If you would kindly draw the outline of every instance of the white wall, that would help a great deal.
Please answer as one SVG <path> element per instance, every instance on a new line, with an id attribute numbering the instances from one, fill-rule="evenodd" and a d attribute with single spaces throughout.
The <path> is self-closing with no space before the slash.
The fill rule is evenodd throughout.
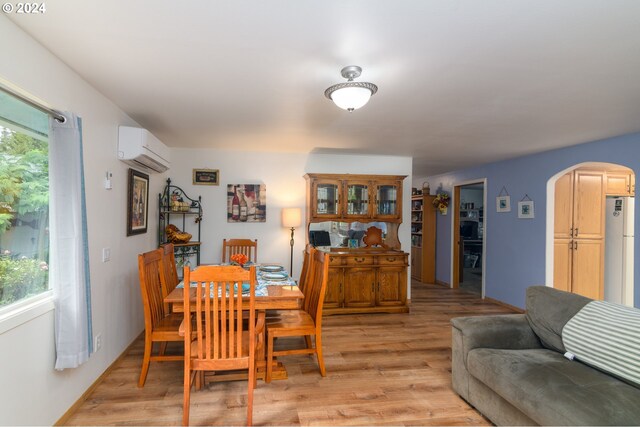
<path id="1" fill-rule="evenodd" d="M 103 348 L 92 356 L 81 368 L 59 372 L 54 371 L 53 311 L 49 311 L 33 320 L 0 334 L 0 413 L 0 425 L 49 425 L 55 422 L 144 329 L 139 287 L 137 277 L 136 254 L 156 247 L 157 218 L 152 214 L 149 219 L 150 233 L 126 238 L 126 222 L 127 166 L 116 159 L 117 129 L 119 124 L 136 125 L 129 117 L 5 17 L 0 15 L 0 48 L 3 58 L 0 62 L 0 79 L 16 86 L 57 109 L 77 112 L 83 119 L 84 151 L 92 290 L 93 328 L 94 334 L 102 334 Z M 158 194 L 163 184 L 163 176 L 151 175 L 151 194 Z M 102 188 L 106 170 L 113 172 L 113 191 Z M 101 251 L 104 246 L 112 248 L 112 260 L 108 263 L 101 263 Z"/>
<path id="2" fill-rule="evenodd" d="M 258 261 L 279 263 L 288 267 L 290 260 L 290 230 L 281 227 L 281 210 L 285 207 L 301 207 L 305 218 L 305 173 L 334 173 L 408 175 L 404 182 L 403 225 L 400 226 L 399 237 L 403 249 L 408 251 L 410 247 L 410 200 L 412 159 L 407 157 L 257 152 L 239 152 L 210 149 L 172 149 L 171 183 L 180 186 L 192 199 L 201 196 L 203 208 L 201 262 L 219 262 L 221 258 L 222 240 L 226 238 L 245 238 L 258 239 Z M 227 223 L 227 184 L 266 184 L 267 210 L 266 223 Z M 220 186 L 192 185 L 192 168 L 220 169 Z M 295 231 L 294 263 L 293 274 L 296 278 L 300 274 L 306 231 L 302 228 Z M 193 234 L 196 227 L 188 227 L 187 231 Z"/>

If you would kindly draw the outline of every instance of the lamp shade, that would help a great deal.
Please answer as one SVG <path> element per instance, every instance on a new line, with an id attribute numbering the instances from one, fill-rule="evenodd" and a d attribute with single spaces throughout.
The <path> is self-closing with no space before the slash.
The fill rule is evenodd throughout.
<path id="1" fill-rule="evenodd" d="M 288 228 L 295 228 L 300 226 L 302 221 L 301 208 L 282 208 L 282 226 Z"/>

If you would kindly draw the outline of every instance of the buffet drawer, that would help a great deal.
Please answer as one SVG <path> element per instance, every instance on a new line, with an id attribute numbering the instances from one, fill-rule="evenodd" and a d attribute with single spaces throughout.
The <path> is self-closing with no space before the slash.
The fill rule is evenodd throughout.
<path id="1" fill-rule="evenodd" d="M 401 266 L 407 264 L 407 257 L 403 253 L 399 255 L 382 255 L 378 256 L 378 265 L 397 265 Z"/>
<path id="2" fill-rule="evenodd" d="M 343 257 L 332 255 L 330 255 L 329 258 L 329 264 L 332 266 L 342 265 L 343 263 Z"/>
<path id="3" fill-rule="evenodd" d="M 355 256 L 350 256 L 346 258 L 347 262 L 347 265 L 372 265 L 373 263 L 373 256 L 361 255 L 353 255 Z"/>

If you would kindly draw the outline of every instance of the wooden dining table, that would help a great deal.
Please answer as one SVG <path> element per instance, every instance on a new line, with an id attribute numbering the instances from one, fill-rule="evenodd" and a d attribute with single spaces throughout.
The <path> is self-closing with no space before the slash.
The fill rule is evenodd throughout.
<path id="1" fill-rule="evenodd" d="M 259 282 L 260 292 L 256 291 L 255 302 L 255 306 L 258 313 L 258 317 L 264 318 L 264 313 L 267 310 L 288 310 L 299 309 L 304 298 L 304 294 L 300 290 L 293 279 L 289 279 L 281 283 L 264 280 L 260 276 L 258 282 Z M 169 304 L 173 312 L 184 312 L 184 288 L 182 282 L 164 298 L 164 302 Z M 266 372 L 266 349 L 264 347 L 257 353 L 258 379 L 264 379 Z M 285 368 L 280 361 L 274 360 L 274 373 L 272 379 L 286 379 L 288 376 Z M 189 287 L 189 293 L 190 301 L 196 302 L 196 287 Z M 262 342 L 266 344 L 265 335 L 266 331 L 263 323 L 256 332 L 262 336 Z M 249 299 L 245 298 L 243 302 L 248 310 Z M 234 379 L 230 376 L 222 375 L 218 378 L 227 377 Z"/>
<path id="2" fill-rule="evenodd" d="M 256 295 L 255 300 L 255 304 L 256 310 L 260 310 L 279 309 L 283 310 L 300 308 L 301 301 L 304 299 L 304 295 L 296 285 L 266 285 L 267 295 Z M 184 287 L 177 287 L 164 298 L 164 302 L 171 304 L 173 312 L 184 312 Z M 196 289 L 190 286 L 189 290 L 190 296 L 190 300 L 195 302 L 196 296 Z M 249 299 L 245 298 L 243 302 L 248 309 Z"/>

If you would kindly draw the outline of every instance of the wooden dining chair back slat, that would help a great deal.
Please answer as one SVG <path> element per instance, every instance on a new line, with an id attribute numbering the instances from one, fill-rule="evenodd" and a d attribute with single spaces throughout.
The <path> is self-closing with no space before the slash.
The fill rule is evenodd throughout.
<path id="1" fill-rule="evenodd" d="M 145 315 L 145 326 L 152 330 L 165 316 L 163 300 L 161 278 L 161 268 L 162 250 L 159 249 L 139 255 L 139 270 L 141 289 Z"/>
<path id="2" fill-rule="evenodd" d="M 163 290 L 161 277 L 163 276 L 162 266 L 163 248 L 138 255 L 138 267 L 145 322 L 145 348 L 143 358 L 143 364 L 138 386 L 143 387 L 145 383 L 150 361 L 183 361 L 182 355 L 164 356 L 167 342 L 183 340 L 178 331 L 182 316 L 169 313 L 165 310 Z M 161 342 L 159 355 L 152 356 L 153 342 Z"/>
<path id="3" fill-rule="evenodd" d="M 309 314 L 314 321 L 318 330 L 321 328 L 322 313 L 328 277 L 329 263 L 329 255 L 324 252 L 315 250 L 311 255 L 313 268 L 313 272 L 310 278 L 309 290 L 305 298 L 308 302 L 304 310 Z"/>
<path id="4" fill-rule="evenodd" d="M 254 263 L 257 263 L 257 246 L 258 242 L 257 240 L 243 239 L 223 239 L 222 263 L 230 262 L 230 256 L 237 254 L 243 254 L 247 256 L 248 260 Z"/>
<path id="5" fill-rule="evenodd" d="M 310 255 L 311 261 L 310 265 L 311 271 L 308 282 L 306 286 L 304 310 L 292 310 L 267 320 L 267 363 L 266 382 L 271 382 L 274 356 L 281 356 L 301 354 L 316 354 L 321 375 L 325 377 L 326 373 L 322 350 L 322 312 L 328 277 L 329 265 L 329 254 L 313 249 Z M 281 337 L 294 337 L 305 337 L 305 348 L 289 348 L 277 351 L 274 349 L 275 339 Z M 311 338 L 315 337 L 315 345 Z"/>
<path id="6" fill-rule="evenodd" d="M 302 268 L 299 280 L 298 281 L 298 287 L 302 293 L 306 295 L 305 292 L 307 288 L 307 285 L 311 278 L 311 269 L 312 253 L 315 253 L 316 249 L 311 245 L 307 245 L 303 253 L 304 255 Z"/>
<path id="7" fill-rule="evenodd" d="M 161 281 L 163 298 L 167 296 L 170 292 L 174 290 L 180 281 L 177 272 L 175 259 L 174 246 L 171 242 L 161 246 L 162 252 L 162 257 L 161 261 L 162 269 Z M 169 313 L 169 304 L 165 303 L 165 311 Z"/>
<path id="8" fill-rule="evenodd" d="M 201 266 L 192 272 L 188 266 L 184 270 L 184 283 L 190 283 L 195 289 L 195 301 L 191 301 L 189 292 L 184 292 L 184 313 L 193 313 L 193 321 L 185 322 L 185 336 L 184 347 L 185 355 L 183 425 L 189 424 L 190 389 L 198 371 L 219 371 L 248 369 L 248 407 L 247 424 L 250 425 L 252 420 L 253 392 L 255 385 L 256 318 L 255 301 L 256 274 L 254 265 L 248 271 L 239 266 Z M 249 283 L 249 291 L 243 296 L 242 283 Z M 248 313 L 249 322 L 243 322 L 243 311 Z M 185 338 L 193 333 L 194 339 Z"/>

